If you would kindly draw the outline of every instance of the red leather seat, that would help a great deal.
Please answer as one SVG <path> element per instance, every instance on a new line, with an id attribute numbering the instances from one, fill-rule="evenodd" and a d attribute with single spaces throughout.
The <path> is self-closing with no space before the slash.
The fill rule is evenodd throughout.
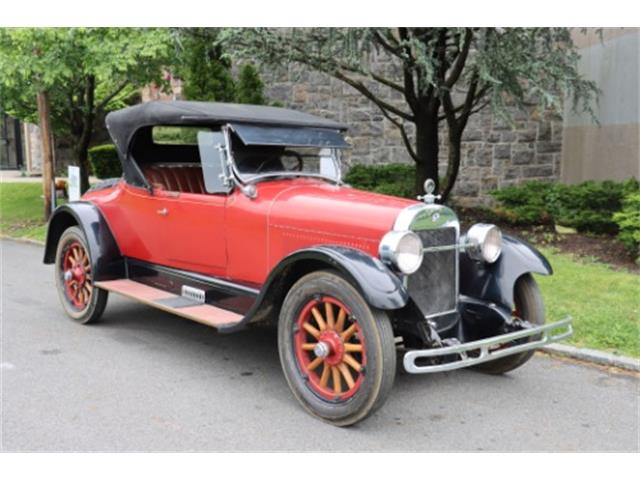
<path id="1" fill-rule="evenodd" d="M 206 194 L 202 169 L 200 165 L 150 165 L 143 167 L 144 175 L 152 186 L 156 188 L 161 188 L 168 191 L 173 191 L 200 194 Z"/>

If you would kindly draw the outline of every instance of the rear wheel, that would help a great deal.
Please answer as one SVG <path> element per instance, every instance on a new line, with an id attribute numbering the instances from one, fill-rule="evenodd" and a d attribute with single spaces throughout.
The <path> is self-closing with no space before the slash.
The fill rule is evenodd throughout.
<path id="1" fill-rule="evenodd" d="M 545 321 L 544 306 L 541 293 L 536 281 L 531 274 L 526 274 L 519 278 L 514 288 L 514 301 L 515 307 L 513 315 L 534 325 L 543 325 Z M 535 349 L 477 365 L 473 368 L 491 374 L 501 374 L 515 369 L 526 363 L 534 355 Z M 531 341 L 536 337 L 529 337 L 524 341 Z"/>
<path id="2" fill-rule="evenodd" d="M 281 310 L 278 333 L 280 359 L 285 376 L 292 391 L 303 407 L 313 415 L 338 426 L 348 426 L 363 419 L 384 403 L 392 387 L 396 369 L 396 353 L 391 325 L 386 313 L 370 307 L 355 288 L 346 280 L 333 271 L 320 271 L 306 275 L 293 285 L 286 297 Z"/>
<path id="3" fill-rule="evenodd" d="M 79 228 L 74 226 L 67 229 L 62 235 L 58 243 L 56 255 L 55 275 L 56 285 L 61 303 L 67 315 L 77 322 L 84 324 L 93 322 L 99 319 L 105 308 L 109 293 L 94 286 L 93 280 L 92 261 L 83 231 Z"/>

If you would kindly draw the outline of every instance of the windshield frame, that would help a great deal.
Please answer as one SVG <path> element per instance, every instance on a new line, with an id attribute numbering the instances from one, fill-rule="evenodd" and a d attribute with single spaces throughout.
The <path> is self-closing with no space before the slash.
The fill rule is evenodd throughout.
<path id="1" fill-rule="evenodd" d="M 318 146 L 317 148 L 325 148 L 329 150 L 336 170 L 336 176 L 332 177 L 317 173 L 297 171 L 268 172 L 254 175 L 241 173 L 237 167 L 235 159 L 232 139 L 230 134 L 233 130 L 232 125 L 226 125 L 225 132 L 227 146 L 226 150 L 228 163 L 235 178 L 240 184 L 248 185 L 275 178 L 312 178 L 326 180 L 337 185 L 342 185 L 342 152 L 343 148 Z M 285 147 L 296 148 L 296 146 L 292 146 L 282 145 Z M 313 146 L 304 146 L 309 147 L 313 148 Z"/>

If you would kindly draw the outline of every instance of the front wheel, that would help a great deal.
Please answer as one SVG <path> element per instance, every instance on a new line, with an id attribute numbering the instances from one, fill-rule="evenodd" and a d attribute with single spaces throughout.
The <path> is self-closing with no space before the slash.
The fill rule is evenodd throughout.
<path id="1" fill-rule="evenodd" d="M 61 303 L 68 316 L 78 323 L 85 324 L 97 321 L 101 316 L 105 308 L 108 296 L 108 292 L 94 286 L 92 263 L 84 232 L 79 228 L 75 226 L 65 230 L 59 240 L 56 254 L 55 275 L 56 285 Z"/>
<path id="2" fill-rule="evenodd" d="M 293 393 L 303 407 L 313 415 L 337 426 L 351 425 L 363 419 L 384 403 L 392 387 L 396 370 L 396 357 L 393 333 L 389 319 L 385 313 L 369 306 L 356 289 L 345 279 L 333 271 L 318 271 L 305 276 L 295 283 L 286 296 L 281 310 L 278 329 L 279 354 L 285 377 Z"/>
<path id="3" fill-rule="evenodd" d="M 536 326 L 545 324 L 545 319 L 544 306 L 541 293 L 536 281 L 531 274 L 526 274 L 519 278 L 516 283 L 514 289 L 514 298 L 515 308 L 513 314 L 518 317 Z M 532 350 L 508 356 L 474 366 L 474 368 L 483 372 L 493 374 L 501 374 L 515 369 L 526 363 L 534 354 L 536 350 Z M 530 341 L 536 339 L 529 337 L 524 341 Z"/>

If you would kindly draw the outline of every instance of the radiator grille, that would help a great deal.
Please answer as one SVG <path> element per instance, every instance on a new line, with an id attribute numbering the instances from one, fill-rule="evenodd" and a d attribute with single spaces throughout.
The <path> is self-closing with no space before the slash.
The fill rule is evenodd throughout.
<path id="1" fill-rule="evenodd" d="M 434 252 L 425 252 L 423 264 L 416 273 L 408 277 L 408 291 L 414 301 L 425 316 L 432 316 L 456 309 L 457 303 L 457 250 L 453 249 Z M 424 248 L 456 245 L 456 228 L 443 228 L 442 229 L 424 230 L 414 232 L 421 238 Z"/>

